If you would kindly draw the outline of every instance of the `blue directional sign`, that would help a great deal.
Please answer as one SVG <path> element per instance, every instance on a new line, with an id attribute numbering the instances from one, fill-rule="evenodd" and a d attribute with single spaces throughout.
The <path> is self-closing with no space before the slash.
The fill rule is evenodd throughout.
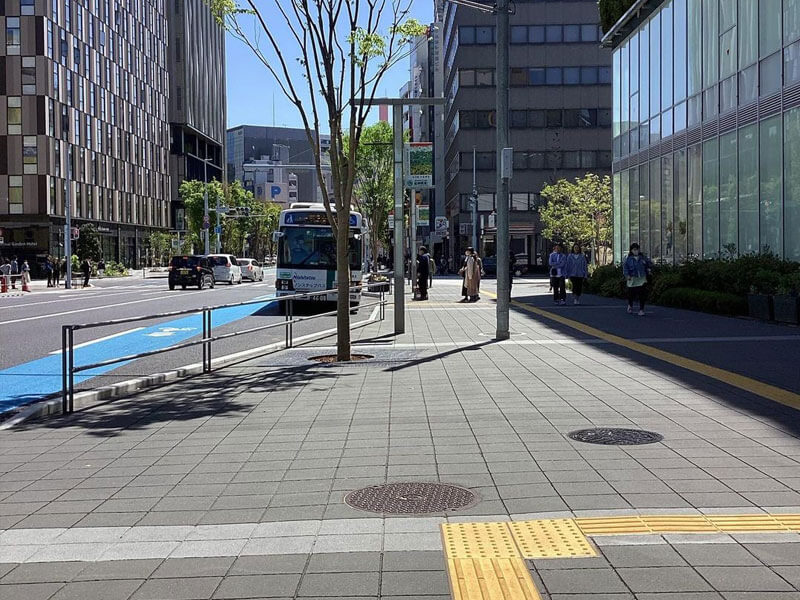
<path id="1" fill-rule="evenodd" d="M 215 226 L 214 230 L 216 234 L 220 234 L 222 232 L 222 228 L 220 225 L 216 225 L 218 226 Z"/>

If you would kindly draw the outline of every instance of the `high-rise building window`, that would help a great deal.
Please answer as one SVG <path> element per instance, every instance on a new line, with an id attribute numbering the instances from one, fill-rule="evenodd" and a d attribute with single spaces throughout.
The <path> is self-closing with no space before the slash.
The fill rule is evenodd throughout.
<path id="1" fill-rule="evenodd" d="M 65 26 L 67 30 L 71 30 L 71 7 L 70 0 L 64 0 Z"/>
<path id="2" fill-rule="evenodd" d="M 35 57 L 23 57 L 22 60 L 21 75 L 22 93 L 28 95 L 36 95 L 36 61 Z"/>
<path id="3" fill-rule="evenodd" d="M 8 210 L 10 214 L 23 214 L 23 197 L 22 176 L 16 175 L 8 176 Z"/>
<path id="4" fill-rule="evenodd" d="M 20 21 L 20 17 L 6 17 L 6 52 L 10 55 L 18 55 L 20 52 L 21 38 Z"/>
<path id="5" fill-rule="evenodd" d="M 38 159 L 37 140 L 37 136 L 24 136 L 23 141 L 23 172 L 26 174 L 36 174 L 37 172 Z"/>
<path id="6" fill-rule="evenodd" d="M 55 137 L 55 103 L 54 99 L 50 98 L 48 100 L 48 131 L 50 137 Z"/>
<path id="7" fill-rule="evenodd" d="M 22 134 L 22 120 L 21 97 L 7 97 L 7 130 L 8 134 Z"/>
<path id="8" fill-rule="evenodd" d="M 53 56 L 54 43 L 54 39 L 53 22 L 49 20 L 47 22 L 47 46 L 46 53 L 47 57 L 52 58 Z"/>

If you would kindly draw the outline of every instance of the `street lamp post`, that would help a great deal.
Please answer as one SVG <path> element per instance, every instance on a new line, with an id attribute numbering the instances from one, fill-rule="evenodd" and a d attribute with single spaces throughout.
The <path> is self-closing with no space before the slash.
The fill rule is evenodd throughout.
<path id="1" fill-rule="evenodd" d="M 496 45 L 497 52 L 496 83 L 497 153 L 498 168 L 496 189 L 497 193 L 496 210 L 497 214 L 496 233 L 497 281 L 496 329 L 496 339 L 500 340 L 509 339 L 510 272 L 509 197 L 509 179 L 511 172 L 513 152 L 508 148 L 509 136 L 509 20 L 509 0 L 498 0 L 496 7 L 497 30 Z"/>

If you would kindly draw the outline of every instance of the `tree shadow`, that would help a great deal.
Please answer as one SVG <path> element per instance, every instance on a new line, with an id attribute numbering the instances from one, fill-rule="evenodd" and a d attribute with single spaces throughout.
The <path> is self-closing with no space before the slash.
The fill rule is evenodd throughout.
<path id="1" fill-rule="evenodd" d="M 264 398 L 254 398 L 253 394 L 288 393 L 315 382 L 349 376 L 345 373 L 329 371 L 316 365 L 292 366 L 255 366 L 249 367 L 228 367 L 203 375 L 143 391 L 78 410 L 71 414 L 26 421 L 12 428 L 11 431 L 33 431 L 45 429 L 82 428 L 91 436 L 110 438 L 132 430 L 144 429 L 158 423 L 193 420 L 228 415 L 232 418 L 242 418 L 256 408 Z"/>

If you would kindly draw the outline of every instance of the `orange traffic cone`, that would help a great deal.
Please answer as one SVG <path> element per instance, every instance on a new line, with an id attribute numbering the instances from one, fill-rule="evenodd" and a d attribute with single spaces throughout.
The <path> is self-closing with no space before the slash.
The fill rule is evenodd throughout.
<path id="1" fill-rule="evenodd" d="M 27 273 L 22 274 L 22 291 L 25 292 L 31 292 L 31 290 L 29 284 Z"/>
<path id="2" fill-rule="evenodd" d="M 5 276 L 0 276 L 0 293 L 7 293 L 8 291 L 8 286 L 7 277 Z"/>

